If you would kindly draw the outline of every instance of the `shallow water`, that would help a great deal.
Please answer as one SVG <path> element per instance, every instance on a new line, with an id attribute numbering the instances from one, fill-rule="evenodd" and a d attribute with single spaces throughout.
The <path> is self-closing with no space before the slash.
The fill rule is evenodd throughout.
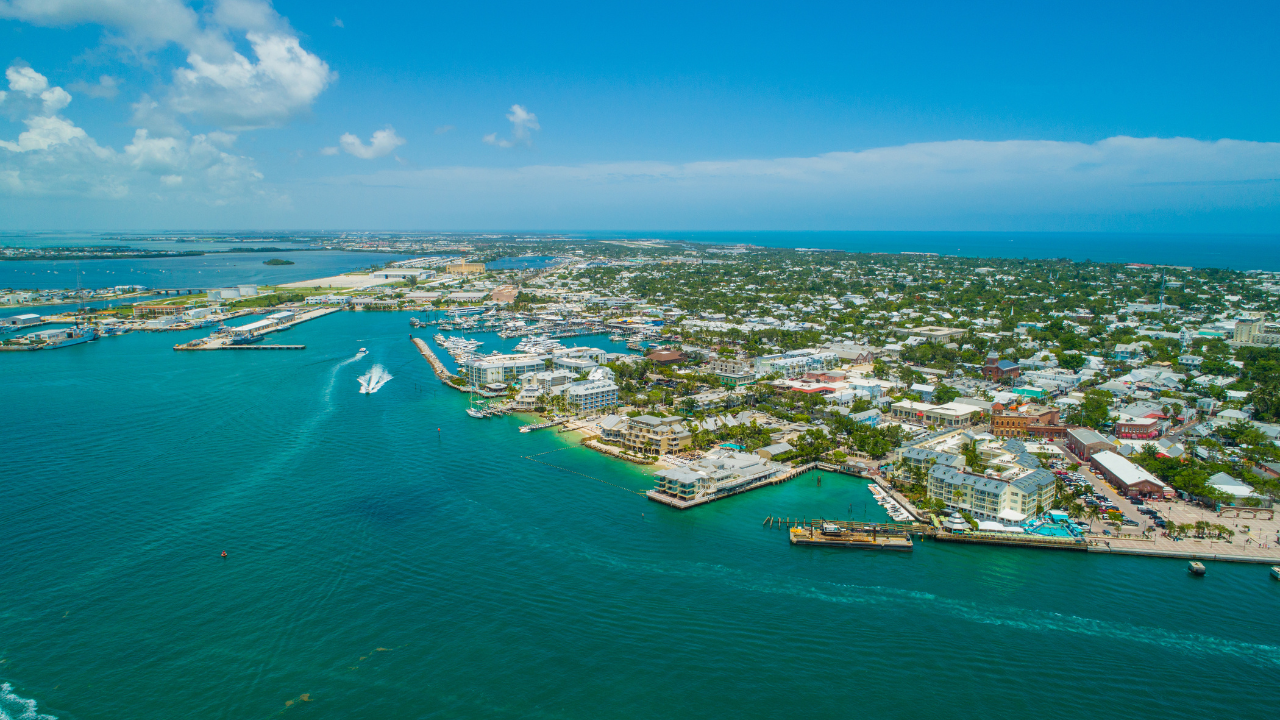
<path id="1" fill-rule="evenodd" d="M 763 717 L 797 713 L 895 718 L 936 711 L 963 717 L 1269 717 L 1280 667 L 1280 624 L 1274 620 L 1280 586 L 1262 566 L 1211 564 L 1206 578 L 1189 578 L 1181 561 L 921 543 L 911 555 L 791 547 L 782 531 L 761 527 L 765 515 L 850 518 L 884 518 L 862 481 L 813 475 L 681 513 L 637 495 L 651 485 L 644 469 L 593 454 L 552 430 L 518 434 L 519 416 L 474 421 L 463 413 L 467 398 L 437 383 L 409 338 L 408 313 L 333 314 L 283 332 L 278 341 L 308 345 L 299 352 L 175 352 L 169 348 L 202 333 L 137 333 L 58 350 L 0 355 L 5 454 L 0 542 L 0 683 L 57 718 L 437 718 Z M 377 393 L 361 394 L 359 379 L 378 364 L 392 377 Z"/>

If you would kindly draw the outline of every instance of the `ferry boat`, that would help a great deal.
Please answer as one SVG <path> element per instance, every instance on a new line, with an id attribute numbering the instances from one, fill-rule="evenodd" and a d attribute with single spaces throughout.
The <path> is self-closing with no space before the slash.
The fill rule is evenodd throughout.
<path id="1" fill-rule="evenodd" d="M 1206 573 L 1206 569 L 1203 563 L 1196 561 L 1190 561 L 1188 568 L 1188 572 L 1195 576 L 1204 576 Z"/>

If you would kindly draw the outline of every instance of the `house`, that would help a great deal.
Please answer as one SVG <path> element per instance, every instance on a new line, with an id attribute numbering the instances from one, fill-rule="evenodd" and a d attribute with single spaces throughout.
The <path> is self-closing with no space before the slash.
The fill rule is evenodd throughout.
<path id="1" fill-rule="evenodd" d="M 1145 355 L 1144 348 L 1148 343 L 1142 342 L 1136 343 L 1117 343 L 1113 350 L 1112 354 L 1113 358 L 1121 362 L 1125 362 L 1142 359 Z"/>
<path id="2" fill-rule="evenodd" d="M 869 425 L 875 428 L 878 424 L 879 420 L 883 415 L 880 410 L 874 409 L 849 415 L 849 419 L 855 422 Z"/>
<path id="3" fill-rule="evenodd" d="M 687 360 L 687 356 L 681 350 L 667 350 L 655 350 L 646 356 L 648 359 L 658 365 L 666 366 L 675 364 Z"/>
<path id="4" fill-rule="evenodd" d="M 1241 504 L 1250 499 L 1258 501 L 1261 507 L 1271 507 L 1271 497 L 1256 493 L 1254 487 L 1223 472 L 1219 472 L 1208 479 L 1205 484 L 1232 496 L 1232 504 Z"/>
<path id="5" fill-rule="evenodd" d="M 993 351 L 987 355 L 982 371 L 983 376 L 990 381 L 998 381 L 1004 379 L 1015 379 L 1020 375 L 1021 367 L 1015 362 L 1000 359 L 997 353 Z"/>
<path id="6" fill-rule="evenodd" d="M 931 402 L 933 395 L 936 390 L 936 386 L 918 383 L 914 383 L 910 388 L 910 392 L 918 394 L 922 402 Z"/>
<path id="7" fill-rule="evenodd" d="M 766 460 L 770 460 L 775 456 L 794 450 L 794 448 L 785 442 L 779 442 L 756 450 L 756 454 Z"/>

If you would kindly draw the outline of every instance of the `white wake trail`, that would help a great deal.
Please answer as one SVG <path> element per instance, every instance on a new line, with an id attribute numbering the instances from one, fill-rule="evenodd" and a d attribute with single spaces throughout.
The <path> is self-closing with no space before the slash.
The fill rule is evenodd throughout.
<path id="1" fill-rule="evenodd" d="M 371 394 L 376 392 L 384 385 L 394 377 L 381 365 L 374 365 L 370 370 L 358 378 L 361 387 L 359 392 L 365 394 Z"/>

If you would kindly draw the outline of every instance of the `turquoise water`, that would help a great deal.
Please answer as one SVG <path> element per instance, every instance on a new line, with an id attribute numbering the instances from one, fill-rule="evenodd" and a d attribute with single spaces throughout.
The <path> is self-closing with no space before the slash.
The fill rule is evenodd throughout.
<path id="1" fill-rule="evenodd" d="M 241 283 L 280 284 L 333 276 L 356 268 L 387 264 L 410 257 L 396 254 L 334 251 L 304 251 L 279 254 L 239 253 L 185 257 L 139 259 L 24 261 L 0 261 L 0 288 L 29 289 L 75 289 L 79 278 L 80 286 L 89 289 L 137 284 L 149 288 L 213 288 Z M 294 261 L 292 266 L 267 266 L 263 262 L 273 257 Z"/>
<path id="2" fill-rule="evenodd" d="M 1019 718 L 1064 714 L 1101 717 L 1269 717 L 1280 667 L 1279 587 L 1262 567 L 1211 563 L 1206 578 L 1190 578 L 1180 561 L 922 543 L 911 555 L 799 548 L 760 523 L 767 516 L 885 519 L 860 480 L 810 476 L 682 513 L 636 495 L 651 485 L 643 469 L 603 458 L 550 431 L 517 433 L 523 418 L 470 419 L 464 397 L 438 384 L 409 340 L 408 313 L 333 314 L 287 332 L 306 351 L 176 353 L 169 348 L 201 333 L 137 333 L 55 351 L 1 355 L 4 457 L 0 544 L 0 681 L 50 715 L 68 719 L 273 718 L 627 718 L 770 717 L 796 713 L 893 719 L 937 711 L 960 717 Z M 377 363 L 394 377 L 376 394 L 359 395 L 357 378 Z"/>

